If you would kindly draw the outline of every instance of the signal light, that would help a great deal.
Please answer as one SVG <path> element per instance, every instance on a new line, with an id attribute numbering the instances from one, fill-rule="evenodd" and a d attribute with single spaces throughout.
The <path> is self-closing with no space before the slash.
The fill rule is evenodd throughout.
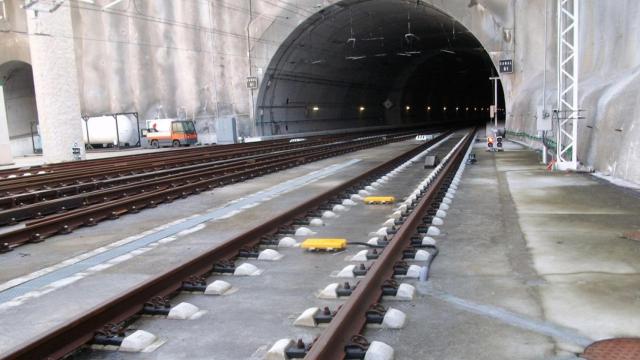
<path id="1" fill-rule="evenodd" d="M 487 145 L 489 148 L 493 148 L 493 141 L 494 141 L 492 137 L 488 137 L 487 140 Z"/>

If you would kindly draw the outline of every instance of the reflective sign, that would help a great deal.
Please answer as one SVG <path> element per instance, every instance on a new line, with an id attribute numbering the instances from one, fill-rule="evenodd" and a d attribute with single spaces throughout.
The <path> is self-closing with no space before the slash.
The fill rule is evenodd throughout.
<path id="1" fill-rule="evenodd" d="M 513 60 L 500 60 L 499 63 L 499 67 L 500 73 L 513 73 Z"/>

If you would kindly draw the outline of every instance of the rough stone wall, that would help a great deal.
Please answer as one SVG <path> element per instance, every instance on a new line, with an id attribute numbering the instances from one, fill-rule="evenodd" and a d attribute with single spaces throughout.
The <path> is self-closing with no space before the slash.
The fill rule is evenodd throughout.
<path id="1" fill-rule="evenodd" d="M 580 49 L 580 102 L 586 118 L 580 121 L 578 156 L 579 161 L 605 174 L 640 184 L 640 128 L 639 124 L 640 108 L 637 100 L 640 94 L 640 65 L 639 30 L 640 2 L 633 0 L 606 1 L 583 0 L 581 4 Z M 542 103 L 542 90 L 544 63 L 542 55 L 544 51 L 544 17 L 531 16 L 531 14 L 544 14 L 544 2 L 519 0 L 516 7 L 517 19 L 527 19 L 517 23 L 516 44 L 516 57 L 519 64 L 517 80 L 512 90 L 516 96 L 513 101 L 507 123 L 509 129 L 536 135 L 535 113 L 537 105 Z M 546 102 L 548 111 L 556 106 L 556 81 L 555 2 L 549 1 L 549 29 Z"/>
<path id="2" fill-rule="evenodd" d="M 245 83 L 247 75 L 257 76 L 261 83 L 264 72 L 278 48 L 291 33 L 307 18 L 323 8 L 340 1 L 334 0 L 301 0 L 294 2 L 275 2 L 271 0 L 224 0 L 175 2 L 170 0 L 161 0 L 152 2 L 123 2 L 104 12 L 95 6 L 78 2 L 72 3 L 83 114 L 90 115 L 128 111 L 138 111 L 142 120 L 160 116 L 195 118 L 200 137 L 205 142 L 215 140 L 214 118 L 238 118 L 241 135 L 255 134 L 255 103 L 258 91 L 247 90 Z M 503 30 L 513 28 L 512 15 L 505 3 L 499 0 L 486 1 L 470 6 L 468 0 L 434 0 L 426 2 L 450 14 L 474 32 L 496 61 L 506 51 L 510 51 L 512 42 L 503 40 Z"/>
<path id="3" fill-rule="evenodd" d="M 83 115 L 94 115 L 130 111 L 138 112 L 142 121 L 158 116 L 194 118 L 203 143 L 213 141 L 214 118 L 227 118 L 249 119 L 251 101 L 243 80 L 248 75 L 247 42 L 244 30 L 248 20 L 248 10 L 235 2 L 221 1 L 180 1 L 163 0 L 148 2 L 124 2 L 104 12 L 93 6 L 77 4 L 74 8 L 74 27 L 77 35 L 76 44 Z"/>

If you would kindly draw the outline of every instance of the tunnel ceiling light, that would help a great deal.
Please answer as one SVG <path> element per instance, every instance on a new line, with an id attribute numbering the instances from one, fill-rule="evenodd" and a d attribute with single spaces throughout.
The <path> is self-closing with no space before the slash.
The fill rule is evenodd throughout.
<path id="1" fill-rule="evenodd" d="M 469 111 L 469 107 L 465 107 L 467 108 L 464 110 Z"/>
<path id="2" fill-rule="evenodd" d="M 316 105 L 317 106 L 313 106 L 312 109 L 315 113 L 316 112 L 319 111 L 319 107 Z"/>
<path id="3" fill-rule="evenodd" d="M 431 111 L 431 106 L 427 106 L 427 111 Z"/>
<path id="4" fill-rule="evenodd" d="M 366 108 L 364 106 L 360 106 L 359 109 L 360 113 L 361 112 L 365 111 Z"/>
<path id="5" fill-rule="evenodd" d="M 344 59 L 351 60 L 358 60 L 366 58 L 368 56 L 362 55 L 360 56 L 348 56 Z"/>
<path id="6" fill-rule="evenodd" d="M 446 111 L 447 109 L 446 105 L 445 107 L 444 105 L 443 110 Z"/>
<path id="7" fill-rule="evenodd" d="M 456 109 L 457 112 L 459 109 L 459 107 L 454 108 Z"/>
<path id="8" fill-rule="evenodd" d="M 122 2 L 124 0 L 115 0 L 111 2 L 103 7 L 102 6 L 102 10 L 105 10 L 110 8 Z"/>
<path id="9" fill-rule="evenodd" d="M 455 55 L 456 53 L 454 51 L 445 49 L 442 49 L 439 51 L 450 54 L 454 54 Z"/>
<path id="10" fill-rule="evenodd" d="M 407 111 L 411 110 L 411 107 L 407 105 L 405 108 Z"/>

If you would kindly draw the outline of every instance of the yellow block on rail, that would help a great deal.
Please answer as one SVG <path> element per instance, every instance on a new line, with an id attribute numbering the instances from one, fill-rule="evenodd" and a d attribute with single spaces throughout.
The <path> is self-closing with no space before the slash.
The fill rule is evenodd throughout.
<path id="1" fill-rule="evenodd" d="M 341 250 L 347 247 L 347 239 L 341 238 L 309 238 L 302 242 L 301 248 L 309 250 L 326 250 L 328 251 Z"/>
<path id="2" fill-rule="evenodd" d="M 391 196 L 370 196 L 364 198 L 364 202 L 367 204 L 390 204 L 395 202 L 395 197 Z"/>

